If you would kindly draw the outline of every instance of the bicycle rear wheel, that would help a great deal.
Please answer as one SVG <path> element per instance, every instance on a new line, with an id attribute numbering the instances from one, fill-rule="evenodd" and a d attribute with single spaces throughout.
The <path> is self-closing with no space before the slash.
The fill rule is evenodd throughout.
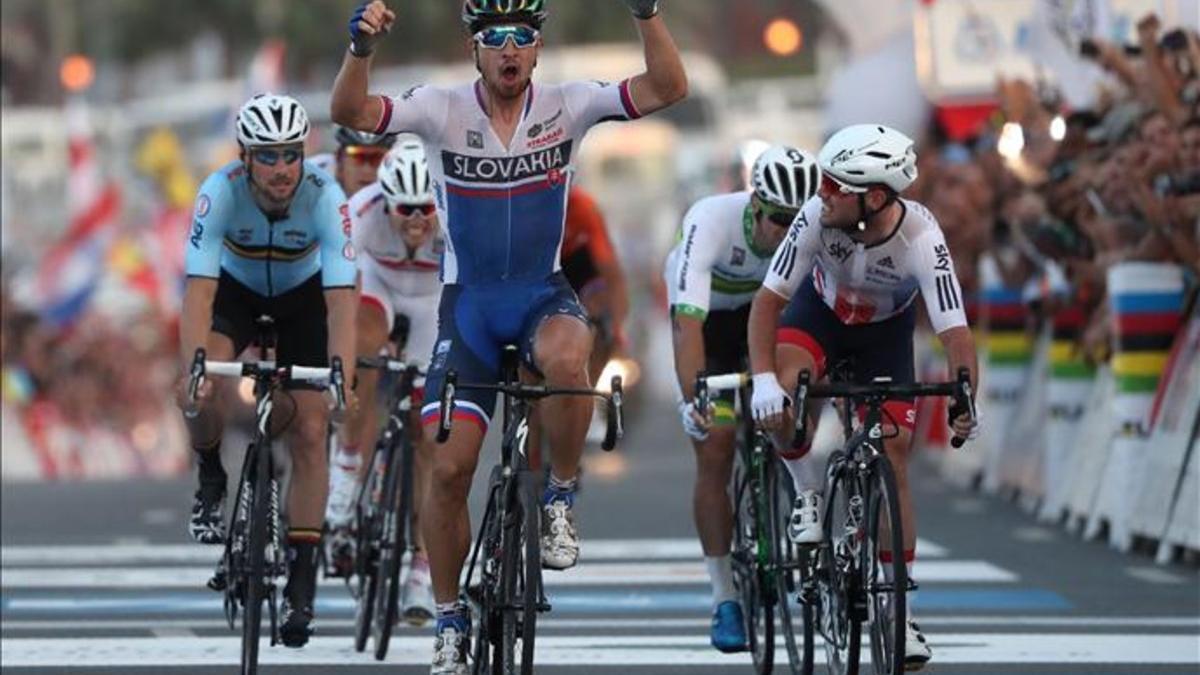
<path id="1" fill-rule="evenodd" d="M 393 627 L 399 615 L 400 570 L 406 545 L 409 482 L 411 478 L 411 450 L 403 440 L 393 437 L 381 508 L 383 526 L 380 533 L 378 576 L 378 587 L 373 625 L 376 660 L 383 660 L 386 656 Z"/>
<path id="2" fill-rule="evenodd" d="M 802 580 L 799 566 L 803 552 L 788 537 L 786 523 L 790 520 L 791 506 L 794 501 L 794 489 L 789 476 L 781 475 L 780 463 L 773 459 L 768 464 L 766 474 L 770 506 L 768 518 L 773 546 L 774 574 L 776 601 L 775 607 L 784 640 L 784 645 L 792 674 L 808 675 L 812 672 L 813 657 L 811 608 L 810 604 L 793 602 L 800 592 Z M 800 622 L 801 642 L 797 643 L 797 618 Z"/>
<path id="3" fill-rule="evenodd" d="M 774 620 L 773 605 L 774 585 L 769 583 L 763 568 L 764 561 L 759 559 L 759 538 L 767 536 L 767 532 L 761 528 L 760 510 L 755 501 L 758 496 L 752 487 L 750 470 L 741 463 L 735 473 L 735 492 L 733 559 L 734 583 L 739 592 L 746 623 L 747 640 L 756 672 L 762 675 L 772 673 L 774 657 Z"/>
<path id="4" fill-rule="evenodd" d="M 892 467 L 886 456 L 880 455 L 875 458 L 869 474 L 870 484 L 868 504 L 865 523 L 867 535 L 862 551 L 861 569 L 867 594 L 871 633 L 872 663 L 874 672 L 883 675 L 898 675 L 904 671 L 905 659 L 906 600 L 907 580 L 899 496 Z"/>
<path id="5" fill-rule="evenodd" d="M 844 462 L 844 452 L 836 451 L 829 457 L 825 491 L 826 506 L 823 521 L 825 540 L 820 549 L 818 567 L 818 610 L 814 619 L 824 641 L 827 663 L 831 672 L 838 675 L 854 675 L 858 674 L 861 636 L 861 613 L 855 606 L 859 593 L 858 557 L 855 553 L 860 545 L 857 538 L 861 516 L 853 514 L 855 509 L 861 511 L 861 506 L 854 505 L 858 497 L 858 490 Z"/>
<path id="6" fill-rule="evenodd" d="M 270 444 L 260 441 L 251 446 L 252 456 L 246 460 L 253 462 L 252 493 L 250 497 L 252 509 L 247 520 L 246 554 L 243 559 L 247 566 L 241 570 L 244 585 L 244 595 L 242 619 L 242 656 L 241 671 L 243 675 L 252 675 L 257 672 L 257 666 L 264 595 L 264 568 L 271 473 L 270 468 Z"/>

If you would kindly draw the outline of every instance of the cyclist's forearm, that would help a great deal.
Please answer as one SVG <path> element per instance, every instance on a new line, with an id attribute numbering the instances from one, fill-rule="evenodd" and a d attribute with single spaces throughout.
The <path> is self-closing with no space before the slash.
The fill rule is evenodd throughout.
<path id="1" fill-rule="evenodd" d="M 347 52 L 335 80 L 330 105 L 331 118 L 334 123 L 365 131 L 373 131 L 381 116 L 381 103 L 379 99 L 368 95 L 369 71 L 373 56 L 356 57 Z"/>
<path id="2" fill-rule="evenodd" d="M 330 358 L 336 356 L 341 358 L 346 383 L 354 382 L 356 359 L 356 291 L 352 288 L 338 288 L 325 291 L 328 327 L 328 350 Z"/>
<path id="3" fill-rule="evenodd" d="M 655 16 L 647 20 L 636 21 L 643 45 L 646 71 L 631 80 L 630 93 L 636 108 L 643 116 L 668 106 L 686 97 L 688 88 L 687 76 L 678 50 L 661 16 Z"/>
<path id="4" fill-rule="evenodd" d="M 695 317 L 675 315 L 672 319 L 672 332 L 676 371 L 681 391 L 685 399 L 691 399 L 694 395 L 695 376 L 704 368 L 706 359 L 703 332 L 703 321 Z"/>
<path id="5" fill-rule="evenodd" d="M 964 325 L 942 331 L 938 336 L 945 350 L 951 377 L 955 377 L 960 367 L 968 367 L 973 391 L 978 391 L 978 360 L 973 336 L 969 328 Z"/>
<path id="6" fill-rule="evenodd" d="M 197 348 L 206 346 L 212 323 L 212 309 L 218 282 L 214 279 L 192 277 L 187 280 L 180 321 L 180 352 L 181 362 L 185 370 L 189 367 Z"/>
<path id="7" fill-rule="evenodd" d="M 772 372 L 776 371 L 775 346 L 778 317 L 786 301 L 768 288 L 762 288 L 755 294 L 748 320 L 748 345 L 751 368 L 753 374 Z"/>

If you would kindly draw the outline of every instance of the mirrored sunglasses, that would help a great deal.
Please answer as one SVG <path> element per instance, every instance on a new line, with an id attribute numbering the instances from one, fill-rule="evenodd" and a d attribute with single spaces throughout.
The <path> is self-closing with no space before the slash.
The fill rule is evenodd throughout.
<path id="1" fill-rule="evenodd" d="M 517 48 L 527 48 L 536 44 L 540 35 L 539 31 L 529 26 L 518 24 L 514 25 L 500 25 L 488 27 L 474 34 L 473 38 L 476 43 L 482 47 L 490 49 L 502 49 L 510 39 Z"/>
<path id="2" fill-rule="evenodd" d="M 831 193 L 835 192 L 843 194 L 858 194 L 867 192 L 870 188 L 848 185 L 836 180 L 827 174 L 822 174 L 821 190 L 827 193 Z"/>
<path id="3" fill-rule="evenodd" d="M 381 164 L 386 156 L 387 150 L 382 148 L 363 146 L 347 146 L 342 149 L 343 153 L 348 157 L 359 163 L 376 168 Z"/>
<path id="4" fill-rule="evenodd" d="M 764 214 L 771 223 L 780 227 L 786 228 L 790 227 L 798 214 L 797 210 L 782 208 L 766 202 L 760 202 L 759 207 L 760 211 Z"/>
<path id="5" fill-rule="evenodd" d="M 304 152 L 300 149 L 291 148 L 285 149 L 271 149 L 257 149 L 253 151 L 252 156 L 255 161 L 264 165 L 273 166 L 277 164 L 281 159 L 286 164 L 290 165 L 302 159 Z"/>

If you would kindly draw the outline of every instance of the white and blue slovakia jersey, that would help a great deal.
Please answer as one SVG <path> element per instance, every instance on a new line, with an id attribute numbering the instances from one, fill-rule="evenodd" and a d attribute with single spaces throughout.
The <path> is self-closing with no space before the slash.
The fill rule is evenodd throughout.
<path id="1" fill-rule="evenodd" d="M 630 120 L 639 117 L 629 93 L 629 83 L 576 82 L 557 85 L 532 84 L 527 88 L 524 112 L 508 148 L 493 131 L 485 109 L 482 82 L 452 87 L 417 86 L 397 97 L 381 97 L 385 108 L 375 133 L 409 131 L 420 135 L 426 144 L 439 218 L 447 242 L 442 271 L 443 282 L 470 285 L 544 278 L 560 269 L 559 254 L 574 156 L 586 131 L 593 125 L 608 120 Z"/>
<path id="2" fill-rule="evenodd" d="M 302 177 L 286 216 L 274 221 L 267 218 L 253 199 L 242 161 L 233 161 L 210 175 L 201 186 L 196 202 L 192 227 L 186 243 L 185 271 L 188 276 L 219 278 L 222 271 L 259 294 L 268 297 L 284 294 L 320 271 L 324 288 L 354 287 L 356 280 L 355 252 L 351 239 L 351 222 L 345 193 L 332 177 L 306 160 Z"/>

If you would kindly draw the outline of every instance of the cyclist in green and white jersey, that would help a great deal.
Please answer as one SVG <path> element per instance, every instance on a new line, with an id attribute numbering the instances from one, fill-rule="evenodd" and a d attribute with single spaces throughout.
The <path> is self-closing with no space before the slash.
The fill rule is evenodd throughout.
<path id="1" fill-rule="evenodd" d="M 713 588 L 713 617 L 711 643 L 722 652 L 743 651 L 747 645 L 742 612 L 733 586 L 730 554 L 733 514 L 726 488 L 730 480 L 736 433 L 732 394 L 717 399 L 710 410 L 697 410 L 693 401 L 695 376 L 701 369 L 711 373 L 741 371 L 747 367 L 747 323 L 752 300 L 767 273 L 772 258 L 802 204 L 817 192 L 821 174 L 814 157 L 796 148 L 778 145 L 767 148 L 755 162 L 751 175 L 752 189 L 702 198 L 686 213 L 678 242 L 667 258 L 665 276 L 671 309 L 675 364 L 681 395 L 679 409 L 684 430 L 693 442 L 698 468 L 693 497 L 694 518 Z"/>

